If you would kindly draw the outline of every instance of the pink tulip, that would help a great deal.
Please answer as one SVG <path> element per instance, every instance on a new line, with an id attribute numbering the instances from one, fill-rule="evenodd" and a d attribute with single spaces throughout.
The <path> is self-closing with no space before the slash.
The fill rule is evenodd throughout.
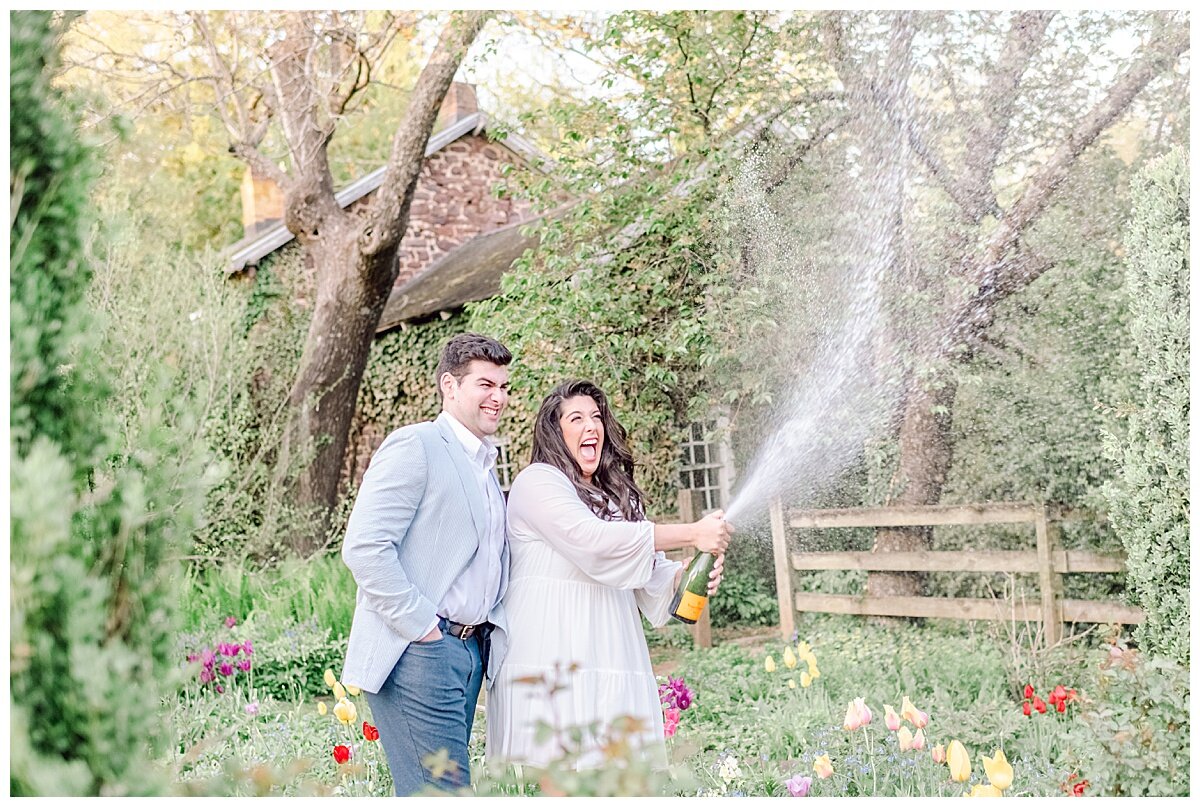
<path id="1" fill-rule="evenodd" d="M 872 714 L 870 709 L 865 703 L 864 698 L 858 698 L 853 702 L 859 713 L 860 725 L 864 726 L 869 724 L 872 719 Z"/>
<path id="2" fill-rule="evenodd" d="M 906 725 L 898 730 L 897 735 L 900 751 L 910 751 L 913 747 L 913 736 Z"/>
<path id="3" fill-rule="evenodd" d="M 912 748 L 919 751 L 924 749 L 926 744 L 926 739 L 922 729 L 918 729 L 912 739 Z"/>
<path id="4" fill-rule="evenodd" d="M 850 702 L 844 719 L 843 728 L 846 730 L 852 731 L 860 727 L 862 724 L 859 712 L 854 702 Z"/>
<path id="5" fill-rule="evenodd" d="M 931 755 L 934 762 L 938 764 L 943 764 L 946 759 L 945 747 L 940 744 L 931 749 Z"/>
<path id="6" fill-rule="evenodd" d="M 676 708 L 668 708 L 664 710 L 664 733 L 666 737 L 670 738 L 676 733 L 680 720 L 681 710 Z"/>
<path id="7" fill-rule="evenodd" d="M 900 728 L 901 722 L 901 717 L 895 712 L 891 706 L 885 704 L 885 724 L 890 731 L 896 731 Z"/>

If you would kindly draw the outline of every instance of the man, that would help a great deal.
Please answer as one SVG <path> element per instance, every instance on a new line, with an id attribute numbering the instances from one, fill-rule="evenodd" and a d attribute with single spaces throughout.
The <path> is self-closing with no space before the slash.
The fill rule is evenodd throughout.
<path id="1" fill-rule="evenodd" d="M 431 783 L 445 789 L 470 785 L 468 744 L 482 678 L 492 676 L 503 656 L 504 613 L 498 604 L 507 580 L 508 555 L 505 537 L 505 503 L 493 467 L 497 449 L 486 439 L 496 431 L 507 401 L 510 352 L 497 341 L 474 333 L 453 337 L 443 348 L 436 375 L 443 410 L 436 420 L 400 428 L 389 435 L 372 458 L 349 519 L 342 554 L 359 588 L 342 681 L 365 690 L 393 776 L 396 795 L 409 795 Z M 431 770 L 422 760 L 445 749 L 449 754 L 449 770 Z"/>

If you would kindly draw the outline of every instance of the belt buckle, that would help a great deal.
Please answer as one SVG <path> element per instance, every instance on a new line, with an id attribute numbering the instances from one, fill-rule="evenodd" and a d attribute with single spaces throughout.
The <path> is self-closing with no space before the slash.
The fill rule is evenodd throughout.
<path id="1" fill-rule="evenodd" d="M 465 643 L 474 633 L 477 626 L 473 625 L 461 625 L 461 631 L 458 637 Z"/>

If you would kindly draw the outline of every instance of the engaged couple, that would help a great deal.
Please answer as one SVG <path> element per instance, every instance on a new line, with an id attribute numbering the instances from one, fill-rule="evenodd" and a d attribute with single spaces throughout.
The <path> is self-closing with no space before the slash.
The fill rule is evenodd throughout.
<path id="1" fill-rule="evenodd" d="M 359 586 L 342 681 L 365 691 L 399 796 L 412 794 L 430 785 L 451 789 L 470 785 L 468 746 L 480 690 L 486 686 L 486 753 L 489 763 L 544 767 L 561 755 L 559 747 L 535 736 L 539 722 L 564 728 L 609 722 L 623 714 L 641 719 L 640 751 L 665 764 L 662 711 L 639 615 L 658 627 L 667 622 L 682 565 L 666 559 L 664 550 L 691 548 L 718 556 L 708 587 L 715 593 L 732 528 L 718 511 L 690 524 L 656 524 L 648 521 L 625 431 L 611 412 L 604 391 L 589 381 L 567 381 L 547 394 L 535 419 L 531 463 L 513 480 L 507 504 L 494 469 L 497 450 L 487 439 L 496 432 L 508 400 L 510 351 L 492 338 L 464 333 L 444 346 L 435 376 L 443 410 L 435 421 L 406 426 L 389 434 L 370 462 L 348 523 L 342 556 Z M 422 761 L 445 748 L 454 764 L 437 778 Z M 574 766 L 597 767 L 601 754 L 585 741 Z M 550 699 L 547 691 L 526 682 L 539 676 L 567 684 Z"/>

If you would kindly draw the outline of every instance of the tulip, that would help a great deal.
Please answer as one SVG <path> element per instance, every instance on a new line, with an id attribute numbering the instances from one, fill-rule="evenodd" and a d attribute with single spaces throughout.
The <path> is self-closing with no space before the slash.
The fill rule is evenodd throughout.
<path id="1" fill-rule="evenodd" d="M 998 797 L 1002 796 L 1002 792 L 992 785 L 976 784 L 969 793 L 963 795 L 971 797 Z"/>
<path id="2" fill-rule="evenodd" d="M 1066 700 L 1061 700 L 1057 702 L 1056 707 L 1057 712 L 1062 713 L 1066 711 Z"/>
<path id="3" fill-rule="evenodd" d="M 864 726 L 869 724 L 872 719 L 872 713 L 865 703 L 864 698 L 857 698 L 854 702 L 859 714 L 860 720 L 860 725 Z"/>
<path id="4" fill-rule="evenodd" d="M 776 665 L 772 655 L 768 654 L 765 660 L 764 665 L 766 672 L 771 673 L 775 672 L 776 668 Z"/>
<path id="5" fill-rule="evenodd" d="M 664 735 L 669 738 L 673 736 L 676 732 L 679 724 L 681 712 L 678 708 L 668 708 L 664 710 Z"/>
<path id="6" fill-rule="evenodd" d="M 1039 697 L 1035 697 L 1033 700 L 1033 708 L 1037 710 L 1040 713 L 1044 714 L 1047 710 L 1047 706 L 1045 702 Z"/>
<path id="7" fill-rule="evenodd" d="M 363 726 L 363 731 L 364 739 L 368 741 L 378 741 L 380 736 L 376 727 L 364 721 Z"/>
<path id="8" fill-rule="evenodd" d="M 805 688 L 810 687 L 813 681 L 813 677 L 810 673 L 806 671 L 802 671 L 801 676 L 801 686 Z"/>
<path id="9" fill-rule="evenodd" d="M 814 761 L 814 771 L 819 778 L 824 779 L 828 778 L 833 775 L 834 771 L 829 756 L 826 754 L 817 757 Z"/>
<path id="10" fill-rule="evenodd" d="M 355 722 L 357 715 L 356 707 L 350 701 L 343 698 L 335 706 L 333 710 L 335 717 L 344 724 L 349 724 Z"/>
<path id="11" fill-rule="evenodd" d="M 1002 749 L 997 749 L 992 759 L 982 755 L 982 761 L 989 783 L 1002 791 L 1011 787 L 1013 776 L 1013 769 L 1007 761 Z"/>
<path id="12" fill-rule="evenodd" d="M 952 781 L 965 782 L 970 778 L 971 772 L 970 758 L 964 746 L 957 740 L 952 740 L 947 750 L 947 761 L 950 769 Z"/>
<path id="13" fill-rule="evenodd" d="M 1026 684 L 1024 688 L 1024 699 L 1031 699 L 1034 695 L 1034 690 L 1031 684 Z"/>
<path id="14" fill-rule="evenodd" d="M 1067 694 L 1066 688 L 1060 684 L 1054 688 L 1049 698 L 1049 703 L 1054 704 L 1063 700 Z"/>
<path id="15" fill-rule="evenodd" d="M 846 730 L 852 731 L 858 728 L 862 725 L 860 715 L 854 702 L 850 702 L 844 719 L 843 728 Z"/>
<path id="16" fill-rule="evenodd" d="M 319 701 L 317 705 L 317 709 L 318 713 L 322 716 L 326 715 L 328 711 L 326 704 L 323 702 Z"/>
<path id="17" fill-rule="evenodd" d="M 801 641 L 797 647 L 797 651 L 800 658 L 805 659 L 813 655 L 810 645 L 805 641 Z"/>
<path id="18" fill-rule="evenodd" d="M 346 685 L 345 688 L 346 690 L 351 696 L 356 697 L 360 695 L 361 691 L 358 687 L 350 685 Z"/>
<path id="19" fill-rule="evenodd" d="M 809 674 L 814 680 L 820 677 L 820 672 L 815 663 L 815 661 L 809 661 Z"/>
<path id="20" fill-rule="evenodd" d="M 788 681 L 788 685 L 790 689 L 795 689 L 796 687 L 796 683 L 794 679 L 789 679 Z"/>
<path id="21" fill-rule="evenodd" d="M 333 673 L 331 669 L 326 669 L 324 672 L 324 680 L 327 685 L 332 689 L 337 680 Z"/>
<path id="22" fill-rule="evenodd" d="M 934 762 L 938 764 L 943 764 L 946 760 L 946 753 L 943 744 L 939 744 L 931 749 L 931 755 Z"/>
<path id="23" fill-rule="evenodd" d="M 905 727 L 900 728 L 897 734 L 898 743 L 901 751 L 910 751 L 913 747 L 913 736 L 906 725 Z"/>
<path id="24" fill-rule="evenodd" d="M 346 698 L 346 691 L 341 682 L 335 681 L 332 687 L 333 693 L 335 700 L 342 700 Z"/>
<path id="25" fill-rule="evenodd" d="M 885 704 L 885 724 L 890 731 L 896 731 L 900 728 L 901 722 L 901 718 L 894 710 L 892 706 Z"/>
<path id="26" fill-rule="evenodd" d="M 913 737 L 912 744 L 912 748 L 919 751 L 924 749 L 926 744 L 926 739 L 922 729 L 918 729 Z"/>
<path id="27" fill-rule="evenodd" d="M 797 659 L 790 646 L 785 649 L 783 656 L 783 664 L 789 669 L 794 669 L 797 665 Z"/>
<path id="28" fill-rule="evenodd" d="M 912 723 L 915 728 L 922 728 L 928 723 L 929 719 L 928 714 L 916 709 L 907 696 L 904 696 L 902 704 L 901 716 L 906 720 Z"/>
<path id="29" fill-rule="evenodd" d="M 1028 717 L 1031 716 L 1032 710 L 1030 702 L 1027 701 L 1023 703 L 1022 710 L 1023 714 Z"/>
<path id="30" fill-rule="evenodd" d="M 803 797 L 807 796 L 810 790 L 813 778 L 799 774 L 786 781 L 786 786 L 790 794 L 794 797 Z"/>
<path id="31" fill-rule="evenodd" d="M 344 764 L 349 761 L 351 754 L 350 748 L 344 745 L 336 745 L 333 750 L 333 756 L 338 765 Z"/>

